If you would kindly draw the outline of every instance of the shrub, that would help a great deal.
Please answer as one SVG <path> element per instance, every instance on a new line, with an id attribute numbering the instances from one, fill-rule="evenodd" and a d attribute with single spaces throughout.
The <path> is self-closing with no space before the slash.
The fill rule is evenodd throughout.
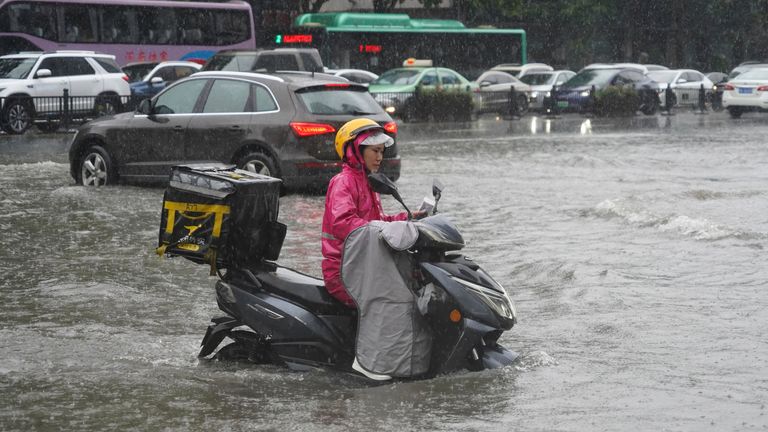
<path id="1" fill-rule="evenodd" d="M 605 89 L 596 92 L 594 111 L 596 115 L 614 116 L 629 115 L 634 115 L 640 104 L 640 97 L 633 87 L 610 86 Z"/>
<path id="2" fill-rule="evenodd" d="M 427 120 L 431 118 L 437 121 L 470 120 L 474 106 L 471 93 L 461 91 L 440 89 L 432 90 L 428 90 L 418 89 L 412 98 L 409 108 L 408 117 L 415 120 Z"/>

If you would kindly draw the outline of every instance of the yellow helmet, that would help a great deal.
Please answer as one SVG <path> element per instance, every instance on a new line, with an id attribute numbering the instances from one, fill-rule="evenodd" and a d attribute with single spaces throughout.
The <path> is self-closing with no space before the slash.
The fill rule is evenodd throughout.
<path id="1" fill-rule="evenodd" d="M 345 151 L 345 145 L 355 139 L 361 132 L 374 129 L 378 129 L 383 130 L 383 127 L 373 120 L 366 118 L 357 118 L 345 123 L 338 131 L 335 138 L 335 149 L 340 158 L 343 159 Z"/>

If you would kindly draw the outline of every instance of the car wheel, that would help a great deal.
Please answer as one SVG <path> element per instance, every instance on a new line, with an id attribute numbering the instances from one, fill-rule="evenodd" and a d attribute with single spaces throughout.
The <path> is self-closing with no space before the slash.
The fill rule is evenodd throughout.
<path id="1" fill-rule="evenodd" d="M 88 148 L 81 157 L 78 169 L 79 177 L 79 183 L 84 186 L 93 187 L 97 187 L 116 184 L 117 175 L 110 155 L 100 146 L 94 145 Z"/>
<path id="2" fill-rule="evenodd" d="M 99 117 L 113 115 L 117 113 L 119 109 L 119 101 L 116 96 L 99 96 L 96 100 L 95 108 L 94 108 L 96 117 Z"/>
<path id="3" fill-rule="evenodd" d="M 526 114 L 529 110 L 529 100 L 527 95 L 526 94 L 522 94 L 518 96 L 517 106 L 518 108 L 518 115 L 522 116 L 522 115 Z"/>
<path id="4" fill-rule="evenodd" d="M 646 115 L 654 115 L 658 111 L 659 107 L 659 101 L 651 97 L 650 100 L 646 100 L 646 102 L 642 104 L 641 108 L 641 112 Z"/>
<path id="5" fill-rule="evenodd" d="M 276 163 L 274 161 L 271 157 L 264 153 L 256 151 L 258 152 L 252 152 L 239 159 L 237 166 L 242 169 L 259 174 L 279 178 L 279 175 Z"/>
<path id="6" fill-rule="evenodd" d="M 33 118 L 33 110 L 29 101 L 24 99 L 16 98 L 8 101 L 2 115 L 2 129 L 9 134 L 22 134 L 31 127 Z"/>
<path id="7" fill-rule="evenodd" d="M 731 117 L 735 119 L 740 118 L 743 113 L 740 107 L 727 107 L 728 111 Z"/>
<path id="8" fill-rule="evenodd" d="M 41 132 L 46 133 L 52 133 L 58 130 L 60 125 L 59 122 L 53 121 L 47 121 L 43 123 L 37 123 L 36 126 Z"/>

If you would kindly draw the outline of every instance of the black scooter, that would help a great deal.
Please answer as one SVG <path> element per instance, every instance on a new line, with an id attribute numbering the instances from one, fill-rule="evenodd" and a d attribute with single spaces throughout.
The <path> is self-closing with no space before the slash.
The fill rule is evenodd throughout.
<path id="1" fill-rule="evenodd" d="M 226 316 L 213 318 L 202 341 L 199 357 L 209 357 L 226 338 L 234 340 L 214 354 L 216 359 L 279 364 L 298 370 L 327 367 L 350 372 L 355 353 L 356 310 L 346 307 L 328 294 L 321 279 L 317 279 L 271 262 L 264 261 L 258 268 L 229 269 L 216 284 L 217 304 Z M 518 355 L 496 343 L 503 332 L 512 328 L 516 321 L 516 311 L 510 298 L 503 288 L 471 259 L 456 252 L 464 246 L 464 240 L 454 224 L 441 215 L 435 215 L 442 190 L 437 180 L 433 186 L 434 204 L 430 216 L 416 222 L 420 237 L 409 252 L 413 266 L 413 272 L 422 288 L 432 285 L 426 316 L 434 336 L 430 368 L 427 377 L 464 369 L 475 371 L 502 367 L 511 364 Z M 382 174 L 370 174 L 369 179 L 376 192 L 393 196 L 410 213 L 400 196 L 394 183 Z"/>

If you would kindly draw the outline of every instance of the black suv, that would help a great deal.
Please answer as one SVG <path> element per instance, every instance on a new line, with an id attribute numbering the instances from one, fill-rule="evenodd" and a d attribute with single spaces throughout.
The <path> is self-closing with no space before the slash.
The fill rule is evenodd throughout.
<path id="1" fill-rule="evenodd" d="M 216 53 L 204 66 L 202 70 L 209 71 L 271 72 L 278 71 L 295 71 L 324 72 L 322 60 L 317 49 L 311 48 L 276 48 L 278 49 L 249 51 L 245 50 L 226 50 Z"/>
<path id="2" fill-rule="evenodd" d="M 74 137 L 69 154 L 71 174 L 78 184 L 99 186 L 119 182 L 160 183 L 167 182 L 171 167 L 179 163 L 216 161 L 235 164 L 239 167 L 282 179 L 287 189 L 326 189 L 328 181 L 339 170 L 341 163 L 336 153 L 334 143 L 335 133 L 345 122 L 358 117 L 368 117 L 379 123 L 391 136 L 396 137 L 397 126 L 392 119 L 374 100 L 363 86 L 325 75 L 302 72 L 286 72 L 273 75 L 236 72 L 200 72 L 178 81 L 151 99 L 143 100 L 136 111 L 98 119 L 82 125 Z M 381 170 L 390 177 L 397 180 L 400 170 L 400 159 L 395 145 L 386 149 Z"/>

